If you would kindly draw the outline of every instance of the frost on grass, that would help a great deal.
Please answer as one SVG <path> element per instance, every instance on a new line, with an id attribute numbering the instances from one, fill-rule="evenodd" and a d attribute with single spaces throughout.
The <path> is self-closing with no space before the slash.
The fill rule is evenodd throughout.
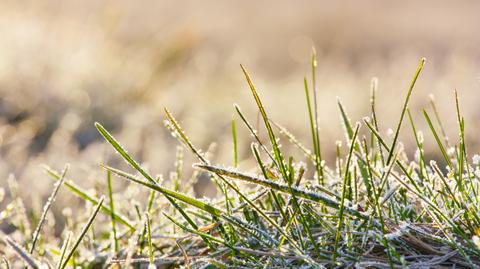
<path id="1" fill-rule="evenodd" d="M 127 181 L 112 182 L 124 185 L 111 196 L 115 206 L 96 197 L 106 193 L 106 178 L 99 178 L 95 190 L 89 193 L 83 185 L 82 175 L 73 175 L 77 180 L 63 179 L 61 174 L 48 167 L 44 170 L 54 180 L 63 182 L 64 188 L 87 205 L 85 210 L 79 210 L 72 204 L 63 205 L 65 224 L 64 236 L 70 230 L 78 236 L 76 241 L 60 240 L 52 233 L 45 232 L 54 228 L 48 221 L 34 231 L 41 233 L 32 254 L 27 252 L 32 236 L 31 224 L 52 214 L 28 213 L 19 194 L 24 190 L 11 177 L 5 205 L 0 214 L 0 219 L 14 228 L 6 241 L 5 258 L 13 269 L 44 260 L 67 268 L 74 264 L 81 267 L 134 266 L 145 268 L 181 267 L 186 268 L 410 268 L 480 268 L 480 208 L 478 199 L 480 192 L 480 156 L 467 156 L 462 130 L 458 145 L 443 145 L 443 139 L 436 140 L 438 154 L 426 156 L 422 146 L 432 137 L 421 132 L 436 130 L 418 130 L 414 122 L 402 122 L 416 80 L 424 64 L 422 60 L 406 95 L 400 123 L 390 129 L 380 129 L 375 111 L 377 79 L 372 80 L 370 102 L 372 111 L 358 126 L 352 124 L 345 108 L 338 100 L 340 123 L 345 131 L 345 138 L 331 147 L 338 149 L 335 161 L 328 163 L 320 155 L 321 132 L 317 125 L 316 96 L 305 81 L 306 99 L 310 125 L 303 130 L 289 130 L 268 117 L 249 75 L 244 71 L 264 124 L 270 139 L 260 139 L 257 132 L 236 104 L 235 109 L 250 136 L 243 145 L 251 145 L 251 152 L 242 152 L 238 164 L 212 165 L 212 147 L 204 152 L 197 148 L 170 111 L 166 110 L 165 125 L 175 139 L 197 159 L 193 172 L 183 171 L 184 153 L 179 149 L 171 161 L 172 171 L 163 179 L 162 175 L 153 177 L 125 148 L 100 124 L 95 125 L 103 137 L 130 167 L 128 171 L 101 165 L 106 170 Z M 200 174 L 208 173 L 218 196 L 209 198 L 197 198 L 192 188 Z M 411 138 L 419 147 L 407 148 L 398 139 L 398 132 L 406 132 L 407 127 L 412 127 Z M 283 143 L 291 143 L 294 147 L 282 147 L 276 131 L 287 138 Z M 310 141 L 303 141 L 298 134 L 305 131 L 312 136 Z M 353 132 L 361 127 L 357 141 Z M 116 229 L 116 238 L 112 237 L 112 224 Z M 155 170 L 155 163 L 150 163 L 151 170 Z M 148 228 L 144 216 L 149 216 Z M 116 242 L 118 249 L 112 247 Z"/>

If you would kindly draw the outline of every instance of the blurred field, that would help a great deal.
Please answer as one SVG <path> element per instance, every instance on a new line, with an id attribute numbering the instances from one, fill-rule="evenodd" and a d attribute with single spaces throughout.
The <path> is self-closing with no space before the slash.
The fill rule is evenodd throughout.
<path id="1" fill-rule="evenodd" d="M 30 196 L 30 192 L 48 194 L 52 182 L 42 172 L 39 164 L 47 164 L 59 169 L 66 163 L 73 164 L 69 176 L 82 185 L 93 187 L 93 180 L 105 176 L 97 164 L 106 160 L 119 162 L 92 125 L 96 121 L 103 122 L 139 160 L 146 162 L 153 173 L 167 173 L 173 167 L 176 143 L 162 125 L 164 106 L 169 107 L 183 124 L 193 140 L 205 150 L 212 141 L 218 143 L 213 160 L 231 164 L 230 121 L 234 111 L 232 104 L 237 102 L 253 122 L 257 116 L 254 105 L 239 67 L 240 62 L 246 66 L 260 90 L 272 118 L 286 127 L 302 141 L 309 143 L 302 78 L 310 75 L 309 63 L 311 46 L 315 46 L 319 54 L 318 83 L 320 94 L 320 119 L 323 150 L 328 162 L 334 151 L 334 142 L 343 138 L 335 96 L 340 97 L 353 120 L 358 120 L 369 114 L 370 79 L 379 77 L 378 112 L 383 133 L 397 121 L 402 100 L 420 58 L 426 57 L 428 62 L 412 97 L 411 107 L 416 121 L 422 126 L 421 108 L 428 107 L 428 94 L 434 93 L 450 137 L 455 140 L 457 132 L 454 114 L 453 89 L 458 88 L 466 121 L 467 141 L 471 144 L 470 151 L 478 152 L 480 145 L 475 124 L 480 118 L 478 103 L 480 92 L 480 35 L 478 30 L 480 3 L 476 1 L 403 1 L 399 3 L 380 1 L 349 1 L 341 4 L 328 1 L 306 1 L 299 5 L 286 1 L 244 1 L 233 3 L 206 1 L 185 1 L 174 3 L 162 1 L 51 1 L 1 1 L 0 9 L 0 185 L 5 186 L 8 175 L 13 172 L 22 186 L 28 186 L 29 191 L 21 196 Z M 240 134 L 240 159 L 249 156 L 249 137 L 243 130 Z M 403 129 L 402 140 L 407 144 L 413 141 L 410 127 L 407 123 Z M 429 133 L 425 139 L 432 141 Z"/>

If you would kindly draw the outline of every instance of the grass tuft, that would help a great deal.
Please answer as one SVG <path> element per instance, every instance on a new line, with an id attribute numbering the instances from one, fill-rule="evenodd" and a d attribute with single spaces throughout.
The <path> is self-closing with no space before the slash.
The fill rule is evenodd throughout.
<path id="1" fill-rule="evenodd" d="M 41 214 L 33 236 L 29 232 L 30 215 L 26 213 L 15 182 L 10 179 L 13 201 L 0 214 L 2 220 L 10 220 L 16 235 L 25 237 L 4 237 L 11 252 L 31 267 L 38 268 L 40 262 L 55 257 L 57 268 L 76 267 L 95 268 L 131 266 L 137 268 L 420 268 L 480 268 L 480 208 L 477 195 L 480 190 L 480 156 L 468 157 L 465 139 L 465 120 L 461 114 L 458 94 L 455 90 L 455 103 L 458 133 L 458 145 L 445 134 L 449 127 L 442 123 L 437 105 L 431 98 L 429 111 L 418 112 L 408 108 L 414 88 L 426 61 L 421 60 L 409 85 L 392 137 L 383 136 L 376 106 L 381 100 L 377 95 L 378 79 L 372 78 L 369 117 L 354 125 L 348 116 L 347 110 L 338 99 L 340 123 L 344 128 L 345 139 L 337 142 L 335 161 L 321 155 L 319 124 L 318 118 L 320 113 L 316 75 L 316 56 L 313 50 L 311 63 L 312 81 L 303 80 L 308 123 L 304 131 L 311 141 L 305 144 L 302 138 L 272 118 L 267 112 L 249 73 L 241 67 L 263 126 L 251 125 L 251 121 L 238 105 L 233 105 L 236 115 L 230 121 L 232 150 L 227 156 L 232 168 L 212 161 L 210 149 L 203 153 L 194 143 L 171 112 L 165 108 L 165 125 L 182 146 L 197 159 L 192 174 L 183 171 L 184 153 L 182 147 L 177 148 L 169 177 L 153 174 L 156 165 L 139 163 L 101 123 L 95 123 L 98 132 L 129 166 L 133 172 L 101 164 L 108 180 L 99 180 L 94 192 L 83 188 L 66 178 L 66 168 L 61 174 L 46 166 L 45 170 L 57 183 Z M 81 231 L 76 240 L 71 242 L 69 232 L 59 248 L 55 248 L 57 241 L 47 237 L 38 240 L 48 221 L 46 216 L 61 185 L 93 209 L 86 223 L 87 215 L 66 210 L 65 231 Z M 211 180 L 218 196 L 210 198 L 198 198 L 192 188 L 202 176 Z M 415 114 L 423 114 L 436 149 L 435 155 L 424 153 L 426 142 L 422 131 L 414 120 Z M 399 138 L 407 116 L 413 135 L 414 147 L 405 149 Z M 125 189 L 114 195 L 112 175 L 126 179 Z M 244 128 L 252 137 L 243 144 L 239 138 L 240 128 Z M 260 140 L 259 131 L 268 133 L 268 139 Z M 104 206 L 104 196 L 98 197 L 103 193 L 109 196 L 109 204 Z M 135 198 L 134 202 L 121 199 L 122 195 Z M 13 267 L 8 259 L 4 257 L 4 264 Z M 251 153 L 240 150 L 249 146 Z M 97 217 L 100 210 L 107 216 Z M 281 143 L 290 143 L 292 147 L 285 147 Z M 104 163 L 116 163 L 107 158 Z M 24 244 L 30 247 L 28 252 L 24 250 Z M 93 230 L 93 221 L 99 222 Z"/>

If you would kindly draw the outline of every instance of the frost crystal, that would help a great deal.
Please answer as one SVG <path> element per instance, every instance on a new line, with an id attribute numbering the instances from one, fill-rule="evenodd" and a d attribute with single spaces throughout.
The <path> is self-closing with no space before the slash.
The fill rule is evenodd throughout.
<path id="1" fill-rule="evenodd" d="M 419 149 L 418 148 L 415 152 L 414 158 L 415 162 L 419 163 L 420 161 L 420 159 L 421 153 Z"/>
<path id="2" fill-rule="evenodd" d="M 475 172 L 475 176 L 478 178 L 480 178 L 480 169 L 478 168 L 476 168 L 474 174 Z"/>
<path id="3" fill-rule="evenodd" d="M 452 157 L 453 155 L 454 157 L 455 152 L 455 148 L 453 147 L 451 147 L 447 149 L 447 152 L 448 156 Z"/>
<path id="4" fill-rule="evenodd" d="M 480 248 L 480 238 L 478 236 L 474 235 L 472 238 L 472 240 L 477 247 Z"/>
<path id="5" fill-rule="evenodd" d="M 472 159 L 473 164 L 477 166 L 480 164 L 480 155 L 476 154 L 475 154 Z"/>
<path id="6" fill-rule="evenodd" d="M 393 137 L 394 133 L 394 131 L 393 130 L 389 128 L 387 131 L 387 136 L 392 137 Z"/>
<path id="7" fill-rule="evenodd" d="M 423 144 L 424 140 L 424 136 L 422 131 L 418 131 L 417 133 L 417 137 L 420 144 Z"/>

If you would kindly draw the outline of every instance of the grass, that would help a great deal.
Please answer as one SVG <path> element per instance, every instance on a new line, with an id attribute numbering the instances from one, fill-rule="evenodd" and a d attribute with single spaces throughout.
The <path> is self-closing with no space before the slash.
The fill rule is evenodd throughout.
<path id="1" fill-rule="evenodd" d="M 15 240 L 6 236 L 4 240 L 10 251 L 22 260 L 25 265 L 38 268 L 44 264 L 57 264 L 56 268 L 129 265 L 136 267 L 161 268 L 350 268 L 478 268 L 480 264 L 480 211 L 478 199 L 480 169 L 477 155 L 471 163 L 465 144 L 465 122 L 460 112 L 458 92 L 455 97 L 459 134 L 457 146 L 448 140 L 434 98 L 430 103 L 433 114 L 424 109 L 423 114 L 442 160 L 428 160 L 423 150 L 424 138 L 416 126 L 408 105 L 425 62 L 421 60 L 406 93 L 399 119 L 392 137 L 382 136 L 375 109 L 377 81 L 372 79 L 371 114 L 358 123 L 352 123 L 347 114 L 347 109 L 338 101 L 340 118 L 345 130 L 346 150 L 338 143 L 335 167 L 326 166 L 321 154 L 318 97 L 315 74 L 316 56 L 312 55 L 312 87 L 305 78 L 304 85 L 312 150 L 296 138 L 293 133 L 269 118 L 258 91 L 245 67 L 241 66 L 268 136 L 264 141 L 237 104 L 234 108 L 240 120 L 235 117 L 231 120 L 232 147 L 232 166 L 212 164 L 208 153 L 198 149 L 169 110 L 165 109 L 165 125 L 177 140 L 199 160 L 192 165 L 196 171 L 190 179 L 182 172 L 183 150 L 177 150 L 173 173 L 168 181 L 156 176 L 144 165 L 139 163 L 113 135 L 99 123 L 94 124 L 99 132 L 130 167 L 128 171 L 101 164 L 106 171 L 106 186 L 98 191 L 109 198 L 109 204 L 104 206 L 104 199 L 80 187 L 66 177 L 66 169 L 60 174 L 48 167 L 44 171 L 57 182 L 31 237 L 26 225 L 20 225 L 12 217 L 11 224 L 23 235 Z M 67 227 L 80 235 L 71 243 L 71 232 L 66 233 L 62 246 L 57 248 L 58 241 L 40 237 L 49 210 L 62 184 L 91 208 L 87 221 L 76 214 L 67 220 Z M 209 176 L 219 194 L 215 199 L 195 198 L 191 187 L 201 175 Z M 398 138 L 407 117 L 413 132 L 417 155 L 410 159 Z M 144 205 L 125 201 L 123 192 L 114 192 L 115 178 L 123 178 L 128 185 L 126 191 L 135 189 Z M 239 138 L 240 122 L 252 136 L 250 156 L 241 156 Z M 281 142 L 291 143 L 304 159 L 294 159 L 295 153 L 283 150 Z M 9 209 L 22 207 L 22 203 L 15 198 Z M 4 264 L 11 266 L 10 256 L 4 256 Z M 7 220 L 13 210 L 1 212 Z"/>

